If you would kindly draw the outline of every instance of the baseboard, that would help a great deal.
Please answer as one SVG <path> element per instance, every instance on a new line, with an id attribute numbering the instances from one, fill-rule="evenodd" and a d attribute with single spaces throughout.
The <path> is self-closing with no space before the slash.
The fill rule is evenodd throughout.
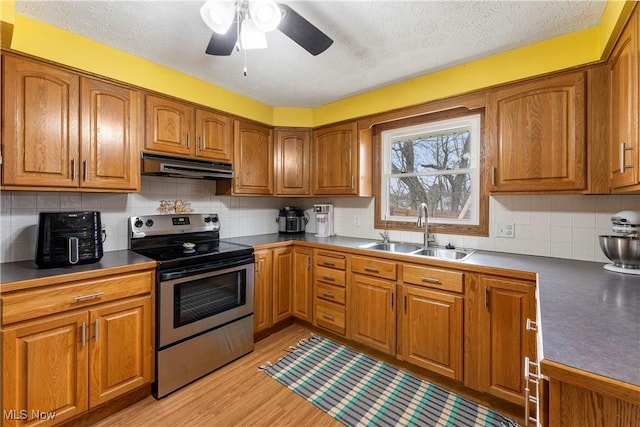
<path id="1" fill-rule="evenodd" d="M 95 408 L 85 413 L 63 423 L 59 426 L 70 427 L 82 427 L 94 424 L 95 423 L 151 395 L 151 384 L 147 384 L 136 389 L 120 397 Z"/>

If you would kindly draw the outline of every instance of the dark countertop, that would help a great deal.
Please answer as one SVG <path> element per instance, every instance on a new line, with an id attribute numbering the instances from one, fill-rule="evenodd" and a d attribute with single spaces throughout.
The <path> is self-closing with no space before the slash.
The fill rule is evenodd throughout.
<path id="1" fill-rule="evenodd" d="M 621 274 L 604 270 L 602 263 L 494 252 L 478 251 L 461 263 L 466 265 L 488 267 L 536 273 L 538 282 L 539 314 L 538 324 L 542 339 L 542 358 L 598 375 L 640 386 L 640 275 Z M 293 240 L 334 245 L 345 248 L 353 248 L 374 240 L 337 236 L 330 238 L 318 238 L 311 234 L 293 235 L 270 234 L 229 239 L 225 240 L 255 246 L 263 246 Z"/>
<path id="2" fill-rule="evenodd" d="M 538 323 L 542 338 L 542 358 L 598 375 L 640 386 L 640 276 L 610 272 L 603 269 L 602 263 L 492 252 L 478 251 L 462 262 L 447 261 L 451 266 L 486 267 L 537 273 L 540 317 Z M 124 268 L 128 266 L 144 268 L 155 262 L 127 250 L 106 252 L 100 262 L 78 266 L 52 269 L 38 269 L 33 261 L 0 264 L 0 291 L 7 290 L 10 282 L 23 281 L 37 283 L 46 280 L 51 283 L 64 281 L 103 269 Z M 341 248 L 355 248 L 360 245 L 375 240 L 340 236 L 328 238 L 318 238 L 309 233 L 288 235 L 275 233 L 271 234 L 222 239 L 231 242 L 258 247 L 267 247 L 290 241 L 299 241 L 332 245 Z M 371 251 L 372 255 L 382 253 L 377 251 Z"/>
<path id="3" fill-rule="evenodd" d="M 0 292 L 10 289 L 13 282 L 24 282 L 22 288 L 28 288 L 31 283 L 35 285 L 52 284 L 81 278 L 88 273 L 94 273 L 104 269 L 116 270 L 130 270 L 135 267 L 146 268 L 155 267 L 155 261 L 127 250 L 120 250 L 116 251 L 105 252 L 100 261 L 95 263 L 56 268 L 39 269 L 34 261 L 25 261 L 6 263 L 0 264 Z"/>

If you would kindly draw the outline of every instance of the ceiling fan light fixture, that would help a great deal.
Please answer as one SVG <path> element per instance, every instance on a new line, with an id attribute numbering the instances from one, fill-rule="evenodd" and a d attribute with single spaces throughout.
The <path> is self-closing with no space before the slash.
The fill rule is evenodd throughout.
<path id="1" fill-rule="evenodd" d="M 282 12 L 274 0 L 249 0 L 248 7 L 250 16 L 256 28 L 263 32 L 267 32 L 275 30 L 278 26 L 282 18 Z"/>
<path id="2" fill-rule="evenodd" d="M 233 22 L 236 12 L 236 0 L 207 0 L 200 10 L 201 17 L 208 27 L 215 32 L 222 35 L 227 33 Z"/>
<path id="3" fill-rule="evenodd" d="M 245 18 L 242 22 L 240 32 L 240 46 L 242 50 L 257 49 L 267 48 L 266 34 L 258 29 L 255 24 L 251 19 Z"/>

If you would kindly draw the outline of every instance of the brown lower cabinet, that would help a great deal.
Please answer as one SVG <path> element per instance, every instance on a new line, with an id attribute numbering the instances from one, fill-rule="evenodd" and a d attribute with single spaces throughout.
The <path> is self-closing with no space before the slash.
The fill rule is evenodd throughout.
<path id="1" fill-rule="evenodd" d="M 347 307 L 348 295 L 346 277 L 347 256 L 341 253 L 321 250 L 314 250 L 314 303 L 313 324 L 318 327 L 326 329 L 332 332 L 343 336 L 347 336 Z"/>
<path id="2" fill-rule="evenodd" d="M 403 360 L 453 379 L 462 381 L 463 377 L 462 365 L 463 359 L 463 300 L 462 296 L 416 286 L 402 286 L 400 293 L 402 300 L 400 320 L 402 335 L 401 356 Z"/>
<path id="3" fill-rule="evenodd" d="M 312 306 L 313 298 L 312 265 L 313 251 L 309 248 L 295 246 L 293 250 L 293 281 L 292 285 L 293 299 L 293 305 L 292 309 L 294 317 L 305 321 L 312 322 L 313 318 L 313 308 Z"/>
<path id="4" fill-rule="evenodd" d="M 273 255 L 269 248 L 264 250 L 258 250 L 254 252 L 255 261 L 254 286 L 254 333 L 262 332 L 272 326 L 272 297 L 271 284 L 273 275 L 272 271 Z"/>
<path id="5" fill-rule="evenodd" d="M 293 313 L 292 304 L 293 250 L 291 246 L 287 246 L 271 249 L 255 250 L 254 303 L 254 333 L 259 333 L 282 321 L 291 318 Z"/>
<path id="6" fill-rule="evenodd" d="M 583 427 L 623 427 L 640 425 L 640 394 L 637 387 L 627 383 L 586 373 L 582 371 L 559 364 L 542 360 L 541 365 L 541 371 L 548 379 L 548 392 L 546 397 L 540 400 L 540 425 L 544 426 Z"/>
<path id="7" fill-rule="evenodd" d="M 524 406 L 524 365 L 525 357 L 536 361 L 536 338 L 535 333 L 526 329 L 527 319 L 535 320 L 535 282 L 498 276 L 479 274 L 469 274 L 465 302 L 468 306 L 465 310 L 465 385 L 480 391 L 489 393 L 510 402 Z"/>
<path id="8" fill-rule="evenodd" d="M 153 380 L 152 292 L 155 270 L 115 275 L 100 278 L 3 293 L 2 336 L 2 366 L 3 426 L 48 426 L 63 422 L 147 384 Z M 34 414 L 45 415 L 35 420 Z"/>

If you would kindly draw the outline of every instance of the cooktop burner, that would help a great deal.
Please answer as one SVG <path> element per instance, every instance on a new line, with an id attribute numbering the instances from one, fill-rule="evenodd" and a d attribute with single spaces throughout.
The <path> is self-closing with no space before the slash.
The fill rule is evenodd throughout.
<path id="1" fill-rule="evenodd" d="M 189 258 L 201 256 L 210 256 L 221 255 L 220 259 L 226 254 L 241 251 L 245 252 L 248 247 L 252 253 L 252 248 L 246 246 L 218 240 L 218 241 L 195 243 L 194 248 L 184 248 L 182 244 L 169 246 L 135 250 L 135 252 L 157 261 L 177 260 L 185 258 Z"/>

